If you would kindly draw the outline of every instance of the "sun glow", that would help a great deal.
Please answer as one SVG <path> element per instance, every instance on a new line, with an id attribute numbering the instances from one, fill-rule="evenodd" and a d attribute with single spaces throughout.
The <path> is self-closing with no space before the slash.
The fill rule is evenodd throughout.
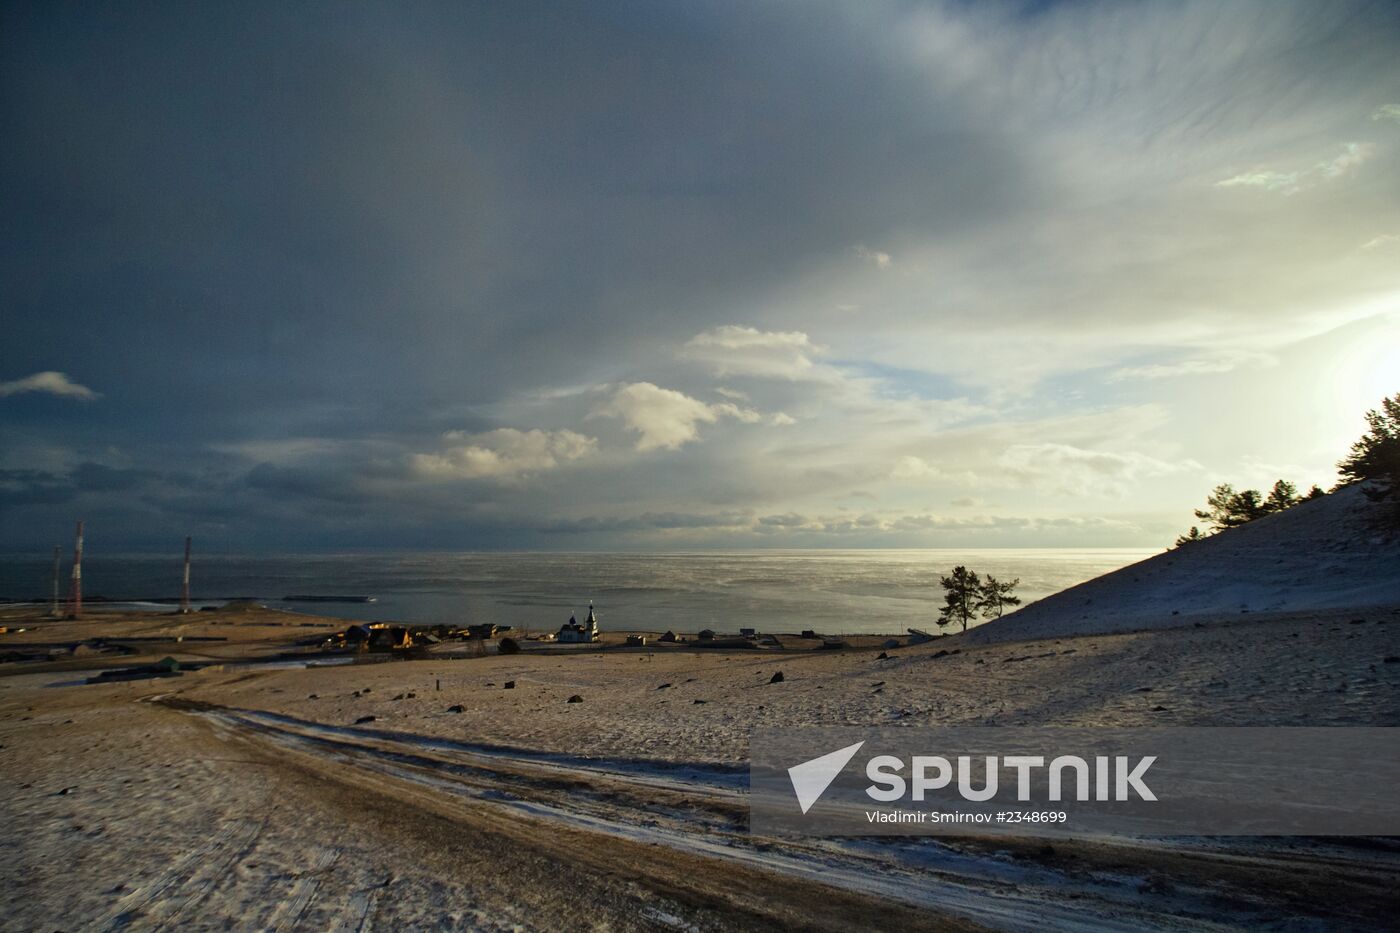
<path id="1" fill-rule="evenodd" d="M 1327 374 L 1331 394 L 1339 410 L 1359 413 L 1376 408 L 1382 399 L 1400 392 L 1400 313 L 1378 322 L 1376 326 L 1366 328 L 1336 360 Z"/>

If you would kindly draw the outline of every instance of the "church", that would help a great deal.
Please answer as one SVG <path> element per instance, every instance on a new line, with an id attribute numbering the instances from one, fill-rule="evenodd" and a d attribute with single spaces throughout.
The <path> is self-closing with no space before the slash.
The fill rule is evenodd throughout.
<path id="1" fill-rule="evenodd" d="M 579 624 L 573 614 L 557 633 L 556 641 L 562 643 L 591 643 L 599 640 L 597 621 L 592 604 L 590 603 L 588 616 L 583 624 Z"/>

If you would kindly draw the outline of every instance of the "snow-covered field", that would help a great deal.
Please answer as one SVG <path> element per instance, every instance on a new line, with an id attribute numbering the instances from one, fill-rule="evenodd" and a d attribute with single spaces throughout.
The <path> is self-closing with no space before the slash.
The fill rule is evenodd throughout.
<path id="1" fill-rule="evenodd" d="M 1400 848 L 1393 840 L 1013 839 L 792 840 L 751 836 L 745 808 L 747 738 L 755 727 L 783 725 L 1400 725 L 1400 597 L 1393 543 L 1364 536 L 1348 522 L 1345 496 L 1314 504 L 1088 584 L 974 632 L 890 650 L 809 651 L 664 649 L 515 655 L 324 667 L 224 665 L 164 680 L 90 686 L 67 664 L 0 670 L 0 929 L 885 929 L 1382 929 L 1393 923 Z M 193 643 L 209 657 L 264 655 L 307 632 L 305 621 L 271 613 L 210 614 L 183 622 L 206 637 L 224 631 L 231 641 Z M 133 632 L 169 632 L 170 620 L 131 620 Z"/>

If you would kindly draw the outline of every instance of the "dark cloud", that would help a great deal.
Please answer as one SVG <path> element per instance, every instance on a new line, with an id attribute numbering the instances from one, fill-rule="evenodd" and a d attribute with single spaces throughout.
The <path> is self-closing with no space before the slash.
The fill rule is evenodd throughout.
<path id="1" fill-rule="evenodd" d="M 136 405 L 158 406 L 177 428 L 202 437 L 210 410 L 248 430 L 254 418 L 280 423 L 288 409 L 342 405 L 368 419 L 397 404 L 445 403 L 538 382 L 547 366 L 586 368 L 641 321 L 680 337 L 712 313 L 717 269 L 728 289 L 782 277 L 796 263 L 936 214 L 956 214 L 966 224 L 1007 198 L 1013 155 L 958 131 L 958 100 L 917 87 L 861 24 L 837 13 L 798 17 L 715 4 L 684 16 L 589 4 L 492 7 L 186 6 L 157 4 L 140 8 L 7 5 L 4 53 L 5 188 L 8 222 L 3 260 L 17 332 L 5 364 L 34 369 L 61 358 Z M 522 372 L 515 353 L 539 361 Z"/>
<path id="2" fill-rule="evenodd" d="M 7 510 L 22 506 L 63 504 L 72 500 L 76 491 L 67 478 L 36 470 L 0 470 L 0 507 Z"/>
<path id="3" fill-rule="evenodd" d="M 912 512 L 1004 477 L 1004 452 L 1016 444 L 1081 448 L 1080 462 L 1135 465 L 1125 489 L 1188 439 L 1138 429 L 1132 408 L 1163 396 L 1180 373 L 1226 376 L 1268 321 L 1269 352 L 1371 313 L 1357 307 L 1400 286 L 1385 253 L 1400 189 L 1393 124 L 1369 116 L 1400 98 L 1400 29 L 1382 4 L 1111 5 L 890 3 L 138 4 L 7 3 L 0 8 L 0 384 L 30 387 L 0 399 L 0 544 L 32 545 L 85 509 L 138 543 L 196 524 L 243 546 L 534 546 L 595 536 L 622 543 L 652 535 L 723 535 L 741 526 L 794 535 L 857 486 L 871 507 Z M 637 450 L 638 431 L 598 412 L 609 392 L 642 382 L 683 394 L 703 413 L 675 446 Z M 507 445 L 500 431 L 576 433 L 572 454 Z M 1093 438 L 1050 430 L 1069 415 L 1113 411 Z M 850 519 L 814 520 L 827 538 L 876 532 Z M 956 431 L 994 421 L 1036 436 L 989 433 L 977 445 Z M 1304 180 L 1292 194 L 1263 182 L 1292 173 Z"/>

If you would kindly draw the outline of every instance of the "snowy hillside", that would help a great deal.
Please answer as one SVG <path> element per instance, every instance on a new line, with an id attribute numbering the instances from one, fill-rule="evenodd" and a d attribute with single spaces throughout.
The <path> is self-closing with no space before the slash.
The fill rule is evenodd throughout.
<path id="1" fill-rule="evenodd" d="M 1372 522 L 1377 507 L 1355 485 L 1180 549 L 1175 549 L 1037 601 L 1002 619 L 971 630 L 965 638 L 981 643 L 1065 635 L 1108 633 L 1189 624 L 1199 616 L 1400 604 L 1400 534 L 1379 532 Z"/>

